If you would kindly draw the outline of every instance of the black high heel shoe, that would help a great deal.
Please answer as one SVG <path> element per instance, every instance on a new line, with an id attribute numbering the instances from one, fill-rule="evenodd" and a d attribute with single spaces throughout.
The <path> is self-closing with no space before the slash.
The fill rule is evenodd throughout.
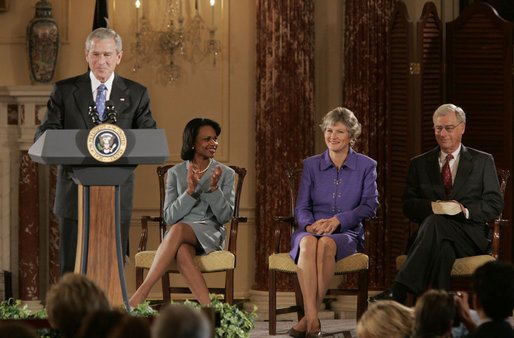
<path id="1" fill-rule="evenodd" d="M 307 331 L 299 331 L 293 328 L 292 328 L 288 331 L 288 335 L 292 337 L 298 338 L 311 337 L 320 337 L 322 336 L 321 331 L 321 323 L 319 319 L 318 318 L 319 330 L 320 331 L 308 333 Z"/>
<path id="2" fill-rule="evenodd" d="M 306 331 L 299 331 L 293 328 L 292 328 L 288 330 L 288 335 L 295 338 L 302 338 L 306 337 Z"/>
<path id="3" fill-rule="evenodd" d="M 319 319 L 318 320 L 319 327 L 318 331 L 310 332 L 306 332 L 305 337 L 306 338 L 311 338 L 322 337 L 323 335 L 321 331 L 321 323 Z"/>

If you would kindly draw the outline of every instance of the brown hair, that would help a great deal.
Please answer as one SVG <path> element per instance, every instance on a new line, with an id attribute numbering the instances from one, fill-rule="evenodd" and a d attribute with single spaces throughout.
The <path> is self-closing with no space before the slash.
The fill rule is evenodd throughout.
<path id="1" fill-rule="evenodd" d="M 444 336 L 451 328 L 455 314 L 456 309 L 453 297 L 443 290 L 432 289 L 425 292 L 417 301 L 415 307 L 415 313 L 414 336 L 419 338 L 426 337 L 431 337 Z"/>
<path id="2" fill-rule="evenodd" d="M 52 286 L 46 296 L 46 308 L 50 324 L 57 329 L 66 337 L 73 337 L 80 327 L 81 322 L 86 315 L 93 312 L 103 310 L 107 311 L 111 309 L 108 301 L 103 291 L 92 281 L 85 276 L 80 274 L 68 273 L 61 278 L 60 282 Z"/>

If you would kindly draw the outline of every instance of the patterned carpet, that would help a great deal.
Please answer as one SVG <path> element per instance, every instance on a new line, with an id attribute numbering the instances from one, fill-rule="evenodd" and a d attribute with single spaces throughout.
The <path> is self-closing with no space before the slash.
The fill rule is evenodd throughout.
<path id="1" fill-rule="evenodd" d="M 355 319 L 329 319 L 321 321 L 322 331 L 324 333 L 324 337 L 333 337 L 356 338 L 357 336 L 355 331 L 356 323 Z M 255 321 L 255 328 L 250 332 L 250 337 L 273 337 L 280 338 L 289 337 L 286 332 L 297 322 L 287 321 L 277 321 L 277 336 L 270 336 L 268 332 L 268 321 Z"/>

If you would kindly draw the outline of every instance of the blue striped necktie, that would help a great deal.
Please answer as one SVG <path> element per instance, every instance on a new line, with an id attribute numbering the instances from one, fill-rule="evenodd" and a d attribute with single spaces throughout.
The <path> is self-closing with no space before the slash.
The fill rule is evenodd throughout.
<path id="1" fill-rule="evenodd" d="M 96 102 L 97 112 L 98 112 L 100 121 L 103 120 L 105 109 L 105 104 L 106 100 L 105 91 L 106 87 L 105 84 L 100 84 L 100 85 L 97 90 L 97 94 L 95 104 Z"/>

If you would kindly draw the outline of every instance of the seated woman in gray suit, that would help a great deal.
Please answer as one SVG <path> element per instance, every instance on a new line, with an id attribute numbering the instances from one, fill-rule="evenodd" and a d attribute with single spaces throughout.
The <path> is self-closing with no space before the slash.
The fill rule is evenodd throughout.
<path id="1" fill-rule="evenodd" d="M 162 276 L 166 271 L 168 266 L 175 260 L 182 276 L 193 294 L 202 305 L 210 304 L 209 292 L 204 279 L 193 259 L 196 254 L 206 254 L 217 250 L 221 250 L 225 247 L 226 231 L 223 225 L 230 220 L 233 215 L 235 194 L 234 189 L 235 175 L 232 169 L 218 162 L 213 160 L 218 144 L 218 137 L 221 131 L 220 125 L 216 122 L 209 119 L 195 118 L 186 125 L 183 135 L 183 144 L 181 154 L 183 162 L 171 168 L 168 172 L 166 194 L 164 206 L 164 220 L 171 226 L 157 250 L 153 263 L 144 282 L 136 291 L 129 302 L 131 307 L 143 302 L 147 297 L 152 287 Z"/>

